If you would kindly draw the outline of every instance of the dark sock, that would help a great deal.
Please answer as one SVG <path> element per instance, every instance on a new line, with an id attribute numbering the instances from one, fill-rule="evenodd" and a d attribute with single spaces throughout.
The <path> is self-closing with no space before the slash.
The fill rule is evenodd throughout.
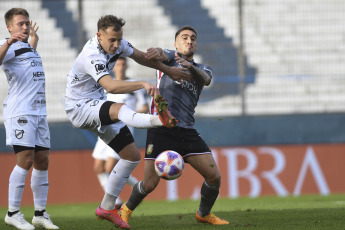
<path id="1" fill-rule="evenodd" d="M 19 209 L 18 211 L 10 212 L 8 210 L 8 216 L 10 217 L 19 212 Z"/>
<path id="2" fill-rule="evenodd" d="M 35 210 L 34 216 L 43 216 L 43 215 L 45 211 L 45 208 L 44 210 L 40 210 L 42 211 Z"/>
<path id="3" fill-rule="evenodd" d="M 219 189 L 220 185 L 210 185 L 205 182 L 207 181 L 205 181 L 202 186 L 201 191 L 201 199 L 199 207 L 198 214 L 201 216 L 205 216 L 209 214 L 210 214 L 212 208 L 219 194 Z"/>
<path id="4" fill-rule="evenodd" d="M 145 192 L 142 186 L 142 181 L 139 182 L 133 186 L 133 189 L 131 195 L 129 199 L 126 203 L 126 205 L 129 209 L 133 211 L 142 201 L 148 194 Z"/>

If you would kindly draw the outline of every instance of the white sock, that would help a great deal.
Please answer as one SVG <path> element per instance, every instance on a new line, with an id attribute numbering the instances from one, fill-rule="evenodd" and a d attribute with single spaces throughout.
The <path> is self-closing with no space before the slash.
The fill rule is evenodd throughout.
<path id="1" fill-rule="evenodd" d="M 115 205 L 122 205 L 122 201 L 119 196 L 118 198 L 117 196 L 116 202 L 115 200 Z"/>
<path id="2" fill-rule="evenodd" d="M 10 176 L 9 181 L 9 194 L 8 199 L 9 203 L 9 207 L 8 211 L 12 212 L 20 210 L 20 205 L 25 184 L 25 179 L 28 173 L 28 170 L 22 168 L 17 165 L 16 165 L 13 170 Z"/>
<path id="3" fill-rule="evenodd" d="M 127 125 L 131 126 L 135 128 L 152 128 L 158 126 L 162 126 L 162 124 L 160 121 L 158 116 L 151 115 L 149 114 L 137 113 L 131 109 L 126 105 L 123 105 L 120 109 L 118 115 L 118 119 L 125 123 Z M 160 123 L 160 125 L 156 125 L 157 121 L 155 117 L 157 117 Z M 155 120 L 152 122 L 151 124 L 151 120 Z"/>
<path id="4" fill-rule="evenodd" d="M 134 176 L 130 175 L 127 181 L 127 184 L 131 186 L 132 188 L 138 181 Z"/>
<path id="5" fill-rule="evenodd" d="M 160 119 L 159 116 L 155 115 L 152 116 L 150 121 L 153 126 L 155 127 L 159 127 L 163 125 L 163 124 Z"/>
<path id="6" fill-rule="evenodd" d="M 110 194 L 116 197 L 118 197 L 123 188 L 132 172 L 137 165 L 138 165 L 140 161 L 130 161 L 122 159 L 120 159 L 117 164 L 116 164 L 109 177 L 106 193 Z"/>
<path id="7" fill-rule="evenodd" d="M 127 180 L 134 169 L 139 163 L 141 161 L 135 161 L 135 162 L 122 159 L 120 159 L 114 168 L 109 176 L 108 184 L 107 185 L 106 192 L 103 199 L 101 203 L 101 208 L 107 210 L 112 210 L 116 207 L 115 206 L 116 199 L 119 195 L 127 181 Z"/>
<path id="8" fill-rule="evenodd" d="M 105 172 L 97 174 L 97 177 L 100 184 L 104 191 L 106 191 L 107 184 L 108 182 L 109 174 Z"/>
<path id="9" fill-rule="evenodd" d="M 33 169 L 31 177 L 31 188 L 33 193 L 35 210 L 41 211 L 45 209 L 46 208 L 48 192 L 49 188 L 48 177 L 48 170 L 38 170 L 34 168 Z"/>

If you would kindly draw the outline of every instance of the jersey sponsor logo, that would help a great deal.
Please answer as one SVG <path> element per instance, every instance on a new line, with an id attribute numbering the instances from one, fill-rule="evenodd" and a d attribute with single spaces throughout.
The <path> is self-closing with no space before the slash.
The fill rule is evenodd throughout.
<path id="1" fill-rule="evenodd" d="M 24 117 L 20 117 L 17 121 L 20 126 L 23 126 L 27 124 L 28 122 L 28 120 Z"/>
<path id="2" fill-rule="evenodd" d="M 90 105 L 91 108 L 91 106 L 95 106 L 100 102 L 98 100 L 93 100 Z"/>
<path id="3" fill-rule="evenodd" d="M 197 85 L 194 84 L 194 81 L 190 82 L 183 80 L 181 86 L 183 88 L 185 88 L 192 92 L 195 95 L 197 95 L 198 91 Z"/>
<path id="4" fill-rule="evenodd" d="M 24 130 L 20 130 L 16 129 L 15 131 L 15 135 L 17 139 L 22 139 L 24 134 Z"/>
<path id="5" fill-rule="evenodd" d="M 33 72 L 33 78 L 36 78 L 45 77 L 45 73 L 42 71 L 36 71 L 38 72 Z"/>
<path id="6" fill-rule="evenodd" d="M 146 151 L 146 154 L 149 155 L 152 153 L 153 149 L 153 144 L 149 144 Z"/>
<path id="7" fill-rule="evenodd" d="M 34 67 L 38 66 L 42 66 L 42 61 L 40 61 L 32 60 L 31 62 L 31 66 Z"/>
<path id="8" fill-rule="evenodd" d="M 106 71 L 106 66 L 103 64 L 95 64 L 95 66 L 96 74 L 99 75 L 101 73 Z"/>

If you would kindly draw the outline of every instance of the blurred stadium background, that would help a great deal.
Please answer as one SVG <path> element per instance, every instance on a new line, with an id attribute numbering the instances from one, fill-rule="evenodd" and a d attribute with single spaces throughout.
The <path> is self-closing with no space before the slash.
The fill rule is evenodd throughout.
<path id="1" fill-rule="evenodd" d="M 205 88 L 196 111 L 198 129 L 210 146 L 253 146 L 281 144 L 316 144 L 345 143 L 345 4 L 342 0 L 182 0 L 27 0 L 1 1 L 0 15 L 4 15 L 9 8 L 22 7 L 28 10 L 32 20 L 37 22 L 40 27 L 38 33 L 40 40 L 37 49 L 43 60 L 46 78 L 47 105 L 52 137 L 52 150 L 85 149 L 92 149 L 96 138 L 84 131 L 72 128 L 64 111 L 64 101 L 66 77 L 79 51 L 87 40 L 96 34 L 97 22 L 102 15 L 113 14 L 125 19 L 124 37 L 137 48 L 144 51 L 150 47 L 173 48 L 175 30 L 181 26 L 190 25 L 197 29 L 199 51 L 195 59 L 212 67 L 214 71 L 213 85 Z M 143 67 L 130 60 L 129 76 L 154 82 L 154 70 Z M 5 135 L 1 106 L 0 121 L 0 152 L 12 151 L 5 147 Z M 0 100 L 3 101 L 7 93 L 4 71 L 0 71 Z M 135 136 L 139 147 L 144 147 L 145 131 L 139 130 Z M 0 38 L 9 37 L 3 20 L 0 27 Z"/>

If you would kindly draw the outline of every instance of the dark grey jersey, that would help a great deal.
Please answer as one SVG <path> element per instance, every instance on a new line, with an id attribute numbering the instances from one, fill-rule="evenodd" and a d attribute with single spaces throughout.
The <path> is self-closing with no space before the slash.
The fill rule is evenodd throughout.
<path id="1" fill-rule="evenodd" d="M 190 82 L 182 80 L 182 83 L 177 81 L 172 80 L 169 76 L 165 74 L 158 70 L 156 76 L 157 83 L 160 93 L 166 100 L 168 104 L 168 108 L 170 112 L 178 121 L 177 126 L 185 128 L 194 128 L 195 118 L 194 119 L 195 108 L 198 102 L 200 94 L 203 88 L 203 85 L 198 85 L 194 80 Z M 168 61 L 163 63 L 169 66 L 174 66 L 183 67 L 179 64 L 175 62 L 175 50 L 163 50 L 168 57 Z M 207 73 L 212 79 L 213 76 L 211 67 L 205 65 L 196 63 L 193 60 L 192 64 L 196 67 Z"/>

